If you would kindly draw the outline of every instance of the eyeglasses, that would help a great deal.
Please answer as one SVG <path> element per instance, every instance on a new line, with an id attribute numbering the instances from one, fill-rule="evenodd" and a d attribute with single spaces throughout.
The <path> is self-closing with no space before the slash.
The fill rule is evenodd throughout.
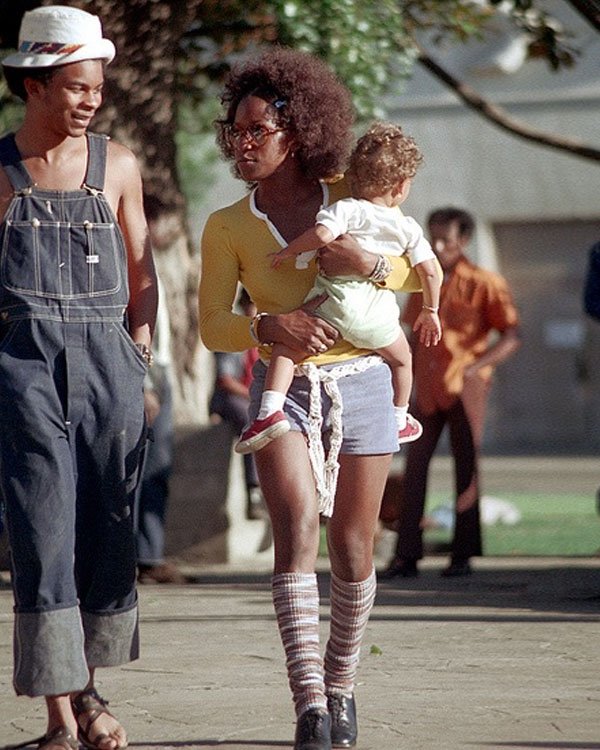
<path id="1" fill-rule="evenodd" d="M 225 127 L 224 134 L 227 141 L 231 146 L 238 146 L 244 141 L 248 141 L 253 145 L 257 147 L 263 146 L 266 142 L 268 137 L 276 133 L 288 130 L 284 127 L 271 129 L 259 124 L 255 124 L 243 129 L 236 128 L 230 125 Z"/>

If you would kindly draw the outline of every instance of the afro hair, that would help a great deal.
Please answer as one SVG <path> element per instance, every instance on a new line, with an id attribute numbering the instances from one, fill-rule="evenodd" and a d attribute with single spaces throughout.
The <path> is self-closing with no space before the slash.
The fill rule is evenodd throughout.
<path id="1" fill-rule="evenodd" d="M 227 78 L 222 96 L 222 103 L 225 109 L 224 117 L 216 121 L 218 143 L 225 157 L 232 161 L 233 153 L 226 136 L 227 130 L 233 122 L 240 101 L 251 94 L 276 105 L 274 116 L 277 124 L 290 129 L 295 141 L 295 155 L 304 172 L 311 178 L 326 180 L 334 178 L 345 170 L 353 139 L 352 128 L 354 113 L 350 92 L 320 58 L 301 51 L 280 46 L 275 46 L 267 49 L 259 55 L 233 67 Z"/>

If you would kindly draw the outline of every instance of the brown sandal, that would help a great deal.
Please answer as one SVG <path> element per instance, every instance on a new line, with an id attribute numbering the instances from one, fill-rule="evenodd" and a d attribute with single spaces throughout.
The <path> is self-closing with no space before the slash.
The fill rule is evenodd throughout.
<path id="1" fill-rule="evenodd" d="M 42 750 L 49 745 L 53 744 L 61 746 L 65 750 L 79 750 L 79 744 L 77 740 L 66 726 L 60 726 L 40 737 L 22 742 L 22 743 L 4 746 L 3 750 L 17 750 L 28 747 L 37 742 L 38 750 Z"/>
<path id="2" fill-rule="evenodd" d="M 38 750 L 42 750 L 50 745 L 57 745 L 67 750 L 78 750 L 79 744 L 77 740 L 66 726 L 60 726 L 46 734 L 40 741 L 38 745 Z"/>
<path id="3" fill-rule="evenodd" d="M 90 730 L 93 723 L 100 715 L 105 714 L 115 718 L 111 712 L 107 709 L 108 702 L 101 697 L 94 688 L 89 688 L 77 694 L 71 701 L 72 706 L 78 725 L 78 739 L 85 747 L 91 750 L 100 750 L 99 742 L 110 736 L 105 733 L 101 733 L 95 736 L 93 740 L 90 737 Z M 124 750 L 128 744 L 117 746 L 116 750 Z M 81 726 L 80 720 L 86 718 L 85 726 Z M 82 714 L 87 714 L 90 716 L 84 718 Z"/>

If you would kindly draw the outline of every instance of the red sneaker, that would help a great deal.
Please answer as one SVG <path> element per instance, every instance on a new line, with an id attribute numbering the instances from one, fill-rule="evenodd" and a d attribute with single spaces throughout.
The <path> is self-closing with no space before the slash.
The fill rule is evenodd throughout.
<path id="1" fill-rule="evenodd" d="M 412 442 L 420 438 L 423 432 L 423 428 L 420 422 L 408 413 L 407 418 L 406 425 L 403 430 L 400 430 L 398 434 L 398 440 L 399 444 Z"/>
<path id="2" fill-rule="evenodd" d="M 236 453 L 245 454 L 255 452 L 259 450 L 276 438 L 284 434 L 290 430 L 290 425 L 285 414 L 281 411 L 277 411 L 262 420 L 256 419 L 241 435 L 235 446 Z"/>

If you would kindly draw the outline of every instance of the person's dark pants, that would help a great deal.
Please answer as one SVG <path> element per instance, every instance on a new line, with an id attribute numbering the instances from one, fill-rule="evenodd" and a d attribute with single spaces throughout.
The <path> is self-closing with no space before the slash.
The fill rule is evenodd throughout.
<path id="1" fill-rule="evenodd" d="M 149 431 L 149 439 L 146 445 L 141 481 L 137 488 L 135 500 L 135 519 L 137 554 L 138 564 L 148 566 L 160 565 L 164 560 L 165 521 L 169 492 L 169 484 L 172 468 L 173 446 L 172 392 L 166 381 L 160 392 L 161 407 Z"/>
<path id="2" fill-rule="evenodd" d="M 224 393 L 220 395 L 218 406 L 212 410 L 231 426 L 237 438 L 247 424 L 248 420 L 248 408 L 249 400 L 240 396 Z M 259 486 L 259 482 L 254 457 L 252 453 L 243 455 L 244 465 L 245 483 L 247 489 Z"/>
<path id="3" fill-rule="evenodd" d="M 21 320 L 2 343 L 0 364 L 3 392 L 0 402 L 0 492 L 6 505 L 6 517 L 10 540 L 15 604 L 15 666 L 14 685 L 17 693 L 31 696 L 63 694 L 83 689 L 89 680 L 89 667 L 118 665 L 138 657 L 138 623 L 132 507 L 145 433 L 142 392 L 145 365 L 122 324 L 105 322 L 63 324 L 51 321 Z"/>
<path id="4" fill-rule="evenodd" d="M 429 465 L 444 428 L 448 424 L 455 469 L 456 508 L 454 535 L 451 550 L 452 560 L 464 560 L 482 553 L 482 545 L 479 506 L 478 471 L 478 452 L 474 443 L 471 428 L 462 403 L 459 399 L 450 409 L 427 415 L 414 412 L 423 426 L 423 436 L 408 446 L 404 478 L 404 495 L 400 507 L 396 556 L 410 560 L 417 560 L 423 558 L 422 523 L 425 505 Z"/>

